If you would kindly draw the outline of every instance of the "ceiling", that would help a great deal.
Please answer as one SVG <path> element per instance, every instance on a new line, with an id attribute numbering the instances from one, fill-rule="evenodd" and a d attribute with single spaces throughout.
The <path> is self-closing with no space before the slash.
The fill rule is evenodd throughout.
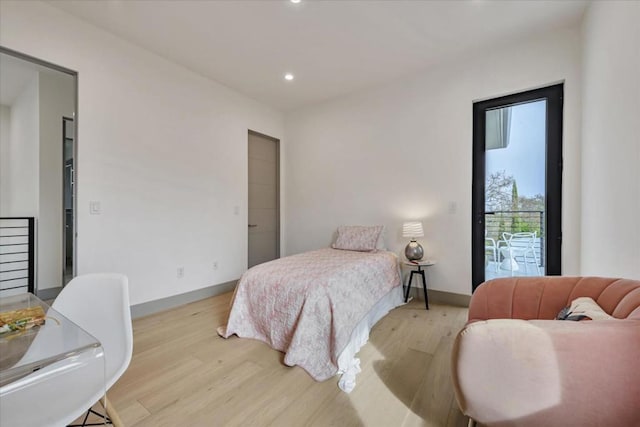
<path id="1" fill-rule="evenodd" d="M 286 0 L 220 0 L 216 1 L 186 0 L 178 1 L 118 0 L 96 1 L 59 0 L 49 3 L 198 73 L 281 110 L 289 110 L 413 74 L 462 54 L 577 24 L 581 21 L 587 1 L 500 1 L 478 0 L 459 1 L 351 0 L 335 1 L 303 0 L 298 5 Z M 294 73 L 295 79 L 289 82 L 283 79 L 285 72 Z"/>

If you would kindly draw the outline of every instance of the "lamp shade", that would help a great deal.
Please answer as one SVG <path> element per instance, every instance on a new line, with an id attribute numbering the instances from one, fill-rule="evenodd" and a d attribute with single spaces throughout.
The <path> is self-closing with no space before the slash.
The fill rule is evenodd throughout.
<path id="1" fill-rule="evenodd" d="M 423 237 L 424 235 L 423 229 L 422 222 L 417 221 L 413 222 L 404 222 L 403 227 L 403 237 L 415 238 L 416 237 Z"/>

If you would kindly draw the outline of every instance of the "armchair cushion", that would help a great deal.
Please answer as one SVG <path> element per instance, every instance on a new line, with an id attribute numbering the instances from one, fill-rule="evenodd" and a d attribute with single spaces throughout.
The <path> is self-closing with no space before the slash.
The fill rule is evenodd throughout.
<path id="1" fill-rule="evenodd" d="M 568 277 L 497 278 L 480 286 L 473 295 L 469 311 L 469 322 L 456 338 L 452 355 L 452 371 L 457 400 L 462 412 L 486 426 L 561 426 L 572 425 L 589 426 L 640 425 L 640 314 L 640 281 L 616 279 Z M 591 322 L 566 322 L 553 320 L 558 311 L 580 296 L 592 297 L 614 319 Z"/>

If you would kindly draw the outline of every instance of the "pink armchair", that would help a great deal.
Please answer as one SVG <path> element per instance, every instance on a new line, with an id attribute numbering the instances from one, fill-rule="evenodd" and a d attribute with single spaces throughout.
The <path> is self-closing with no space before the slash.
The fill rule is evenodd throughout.
<path id="1" fill-rule="evenodd" d="M 474 292 L 469 309 L 469 322 L 457 336 L 452 353 L 452 372 L 457 401 L 463 413 L 483 425 L 500 427 L 513 426 L 564 426 L 640 426 L 640 281 L 589 277 L 533 277 L 496 279 L 483 284 Z M 554 320 L 560 310 L 582 295 L 590 297 L 616 319 L 578 322 Z"/>

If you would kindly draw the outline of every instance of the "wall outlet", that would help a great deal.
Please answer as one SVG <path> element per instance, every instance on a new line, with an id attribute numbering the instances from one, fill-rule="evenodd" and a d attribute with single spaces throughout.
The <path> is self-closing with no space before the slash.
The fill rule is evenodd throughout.
<path id="1" fill-rule="evenodd" d="M 218 268 L 218 262 L 216 261 L 214 261 L 212 265 L 213 266 L 213 270 L 217 270 Z"/>
<path id="2" fill-rule="evenodd" d="M 177 270 L 177 278 L 183 278 L 184 276 L 184 267 L 178 267 Z"/>
<path id="3" fill-rule="evenodd" d="M 89 208 L 91 216 L 92 215 L 100 215 L 101 213 L 101 205 L 100 201 L 90 201 Z"/>

